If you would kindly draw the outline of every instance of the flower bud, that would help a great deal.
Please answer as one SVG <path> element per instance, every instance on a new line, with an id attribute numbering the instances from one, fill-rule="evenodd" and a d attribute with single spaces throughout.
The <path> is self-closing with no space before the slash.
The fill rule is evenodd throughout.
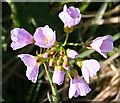
<path id="1" fill-rule="evenodd" d="M 51 66 L 51 67 L 55 65 L 56 64 L 56 60 L 53 58 L 51 58 L 49 62 L 49 66 Z"/>
<path id="2" fill-rule="evenodd" d="M 56 51 L 55 50 L 51 50 L 51 55 L 55 55 Z"/>
<path id="3" fill-rule="evenodd" d="M 67 55 L 69 58 L 73 58 L 73 59 L 77 58 L 78 54 L 75 50 L 67 49 Z"/>
<path id="4" fill-rule="evenodd" d="M 64 61 L 68 62 L 68 58 L 66 54 L 63 58 Z"/>
<path id="5" fill-rule="evenodd" d="M 43 56 L 43 58 L 48 58 L 48 53 L 44 53 Z"/>
<path id="6" fill-rule="evenodd" d="M 57 65 L 60 66 L 62 65 L 62 60 L 57 60 Z"/>
<path id="7" fill-rule="evenodd" d="M 70 67 L 68 62 L 64 61 L 62 66 L 63 66 L 64 69 L 69 70 L 70 70 Z"/>
<path id="8" fill-rule="evenodd" d="M 59 56 L 58 58 L 59 60 L 63 60 L 63 56 Z"/>

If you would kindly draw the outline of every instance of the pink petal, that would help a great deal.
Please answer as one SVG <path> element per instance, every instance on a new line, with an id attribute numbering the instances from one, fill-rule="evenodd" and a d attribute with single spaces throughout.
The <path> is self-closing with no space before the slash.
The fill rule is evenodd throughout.
<path id="1" fill-rule="evenodd" d="M 70 85 L 69 92 L 69 96 L 70 100 L 75 94 L 76 90 L 76 84 L 74 84 L 73 85 L 72 80 L 71 78 Z"/>
<path id="2" fill-rule="evenodd" d="M 91 90 L 88 85 L 83 79 L 79 77 L 79 81 L 78 86 L 80 90 L 80 91 L 79 95 L 82 96 L 86 96 Z"/>
<path id="3" fill-rule="evenodd" d="M 38 75 L 39 69 L 40 68 L 36 65 L 33 67 L 27 67 L 26 74 L 26 75 L 28 78 L 30 80 L 34 83 L 36 83 Z"/>
<path id="4" fill-rule="evenodd" d="M 91 77 L 95 76 L 98 70 L 99 72 L 100 68 L 100 65 L 98 61 L 93 59 L 89 59 L 91 60 L 84 60 L 83 63 L 83 67 L 87 69 L 89 73 L 88 75 Z M 85 72 L 84 71 L 84 73 L 85 73 Z"/>
<path id="5" fill-rule="evenodd" d="M 54 70 L 53 76 L 52 79 L 53 83 L 55 83 L 59 85 L 61 85 L 63 83 L 64 79 L 64 72 L 60 70 Z"/>
<path id="6" fill-rule="evenodd" d="M 21 28 L 13 28 L 15 29 L 11 30 L 11 39 L 12 41 L 11 46 L 13 49 L 14 50 L 20 49 L 21 48 L 29 44 L 32 44 L 33 42 L 33 38 L 31 34 L 24 29 L 23 28 L 19 29 Z"/>
<path id="7" fill-rule="evenodd" d="M 104 40 L 103 43 L 100 48 L 102 52 L 110 52 L 113 48 L 113 42 L 106 40 Z"/>
<path id="8" fill-rule="evenodd" d="M 17 56 L 20 57 L 22 61 L 23 61 L 26 66 L 30 67 L 34 67 L 36 64 L 35 57 L 31 55 L 27 54 L 21 54 Z"/>

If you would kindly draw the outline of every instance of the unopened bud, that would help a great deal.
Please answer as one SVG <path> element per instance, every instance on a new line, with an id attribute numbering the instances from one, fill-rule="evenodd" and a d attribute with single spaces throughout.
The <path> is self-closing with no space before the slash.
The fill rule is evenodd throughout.
<path id="1" fill-rule="evenodd" d="M 51 55 L 55 55 L 56 51 L 57 50 L 51 50 Z"/>
<path id="2" fill-rule="evenodd" d="M 68 62 L 64 61 L 63 64 L 63 68 L 67 69 L 65 70 L 70 70 L 70 67 Z"/>
<path id="3" fill-rule="evenodd" d="M 62 49 L 59 53 L 60 55 L 64 55 L 65 53 Z"/>
<path id="4" fill-rule="evenodd" d="M 48 53 L 44 53 L 43 56 L 43 58 L 48 58 Z"/>
<path id="5" fill-rule="evenodd" d="M 63 70 L 63 67 L 61 66 L 55 66 L 55 70 Z"/>
<path id="6" fill-rule="evenodd" d="M 62 60 L 57 60 L 57 65 L 60 66 L 62 65 Z"/>
<path id="7" fill-rule="evenodd" d="M 56 64 L 56 60 L 52 58 L 51 60 L 50 58 L 49 65 L 50 67 L 51 65 L 51 67 L 55 65 Z"/>
<path id="8" fill-rule="evenodd" d="M 66 54 L 63 58 L 64 61 L 68 62 L 68 58 Z"/>
<path id="9" fill-rule="evenodd" d="M 63 56 L 59 56 L 58 60 L 59 58 L 59 60 L 63 60 Z"/>
<path id="10" fill-rule="evenodd" d="M 78 54 L 75 50 L 67 49 L 67 56 L 70 58 L 74 59 L 78 57 Z"/>

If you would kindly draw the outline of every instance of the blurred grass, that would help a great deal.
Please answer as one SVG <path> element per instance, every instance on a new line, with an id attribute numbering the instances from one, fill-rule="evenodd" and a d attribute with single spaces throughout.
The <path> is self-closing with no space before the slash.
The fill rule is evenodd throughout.
<path id="1" fill-rule="evenodd" d="M 33 46 L 28 46 L 22 49 L 15 51 L 12 50 L 10 46 L 11 41 L 10 38 L 10 30 L 16 27 L 22 27 L 29 31 L 32 35 L 37 27 L 47 25 L 45 24 L 50 25 L 51 28 L 56 31 L 57 35 L 57 40 L 62 41 L 64 41 L 64 37 L 65 37 L 63 30 L 63 24 L 59 18 L 58 17 L 58 13 L 63 10 L 62 9 L 63 3 L 38 2 L 38 3 L 33 2 L 19 3 L 11 2 L 13 3 L 2 3 L 2 54 L 2 58 L 3 70 L 2 68 L 3 76 L 3 85 L 2 83 L 3 89 L 3 93 L 2 93 L 4 102 L 5 101 L 34 101 L 38 102 L 43 100 L 43 99 L 47 97 L 47 91 L 50 90 L 49 84 L 45 81 L 44 71 L 42 65 L 40 68 L 39 81 L 35 84 L 31 83 L 31 81 L 29 81 L 25 75 L 26 68 L 23 64 L 17 57 L 18 54 L 22 53 L 26 53 L 35 54 L 37 47 Z M 83 15 L 88 15 L 93 13 L 97 16 L 92 17 L 84 18 L 81 19 L 81 23 L 76 28 L 72 34 L 71 32 L 68 42 L 84 42 L 90 38 L 94 38 L 98 36 L 108 35 L 112 35 L 114 40 L 114 45 L 115 49 L 112 52 L 108 53 L 109 57 L 109 58 L 116 54 L 117 53 L 119 49 L 120 39 L 120 24 L 118 23 L 113 24 L 113 23 L 98 25 L 97 22 L 103 18 L 118 17 L 120 13 L 112 14 L 108 15 L 104 17 L 104 14 L 119 5 L 119 3 L 111 3 L 113 2 L 105 3 L 93 3 L 87 2 L 83 3 L 67 2 L 68 6 L 72 5 L 78 7 Z M 86 50 L 85 48 L 77 47 L 67 46 L 64 48 L 72 48 L 80 52 L 79 57 L 84 58 L 94 58 L 100 61 L 104 62 L 106 60 L 93 50 Z M 66 101 L 83 100 L 90 100 L 94 98 L 98 94 L 100 90 L 98 92 L 95 88 L 99 87 L 98 86 L 97 84 L 91 83 L 90 85 L 94 90 L 88 96 L 75 98 L 68 100 L 68 96 L 67 96 L 61 99 L 64 100 L 67 98 Z M 120 68 L 117 64 L 120 60 L 120 58 L 117 58 L 112 62 L 116 68 Z M 90 21 L 90 25 L 83 26 L 83 24 L 87 24 L 88 20 Z M 64 88 L 62 87 L 58 87 L 58 89 L 63 89 L 64 92 Z M 67 93 L 63 92 L 61 92 L 65 95 Z M 66 85 L 69 85 L 68 81 Z M 95 24 L 97 26 L 92 26 Z M 102 82 L 104 83 L 104 79 Z"/>

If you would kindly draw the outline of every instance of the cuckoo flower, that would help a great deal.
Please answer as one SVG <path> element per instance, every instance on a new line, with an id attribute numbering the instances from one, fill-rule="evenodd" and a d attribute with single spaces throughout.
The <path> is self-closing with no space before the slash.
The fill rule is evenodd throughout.
<path id="1" fill-rule="evenodd" d="M 63 67 L 59 66 L 55 66 L 55 68 L 52 78 L 53 83 L 55 83 L 59 85 L 61 85 L 63 83 L 64 79 L 64 72 L 60 69 Z"/>
<path id="2" fill-rule="evenodd" d="M 77 58 L 78 54 L 75 50 L 67 49 L 67 55 L 69 58 L 73 58 L 73 59 Z"/>
<path id="3" fill-rule="evenodd" d="M 89 93 L 91 90 L 88 85 L 82 78 L 77 75 L 73 77 L 75 78 L 73 79 L 71 79 L 70 84 L 69 92 L 69 96 L 70 100 L 74 95 L 74 97 L 78 97 L 79 95 L 82 96 L 86 96 L 88 92 Z"/>
<path id="4" fill-rule="evenodd" d="M 105 36 L 99 37 L 92 41 L 92 43 L 90 45 L 92 49 L 94 49 L 104 57 L 107 58 L 107 52 L 110 52 L 113 48 L 113 40 L 111 35 L 109 35 Z"/>
<path id="5" fill-rule="evenodd" d="M 38 47 L 49 48 L 54 45 L 54 44 L 56 40 L 56 36 L 55 31 L 53 33 L 53 31 L 47 24 L 46 26 L 37 28 L 34 34 L 35 44 L 36 45 L 40 46 Z"/>
<path id="6" fill-rule="evenodd" d="M 81 17 L 80 10 L 79 9 L 72 6 L 68 8 L 66 7 L 68 6 L 64 5 L 63 10 L 60 14 L 59 12 L 59 17 L 62 21 L 64 23 L 64 27 L 69 27 L 69 28 L 74 26 L 78 24 L 80 21 Z"/>
<path id="7" fill-rule="evenodd" d="M 17 56 L 21 58 L 21 59 L 27 67 L 26 74 L 26 75 L 28 78 L 30 80 L 34 83 L 36 83 L 38 75 L 39 70 L 39 66 L 36 61 L 34 56 L 27 54 L 21 54 Z"/>
<path id="8" fill-rule="evenodd" d="M 21 48 L 29 44 L 32 44 L 33 42 L 33 38 L 31 34 L 24 29 L 23 28 L 19 29 L 21 28 L 13 28 L 15 29 L 11 30 L 11 39 L 12 41 L 11 46 L 13 49 L 14 50 L 20 49 Z"/>
<path id="9" fill-rule="evenodd" d="M 89 59 L 91 60 L 86 60 L 82 61 L 82 67 L 81 68 L 82 74 L 87 83 L 89 83 L 89 77 L 92 77 L 96 75 L 97 71 L 99 71 L 100 67 L 100 65 L 98 61 L 93 59 Z"/>

